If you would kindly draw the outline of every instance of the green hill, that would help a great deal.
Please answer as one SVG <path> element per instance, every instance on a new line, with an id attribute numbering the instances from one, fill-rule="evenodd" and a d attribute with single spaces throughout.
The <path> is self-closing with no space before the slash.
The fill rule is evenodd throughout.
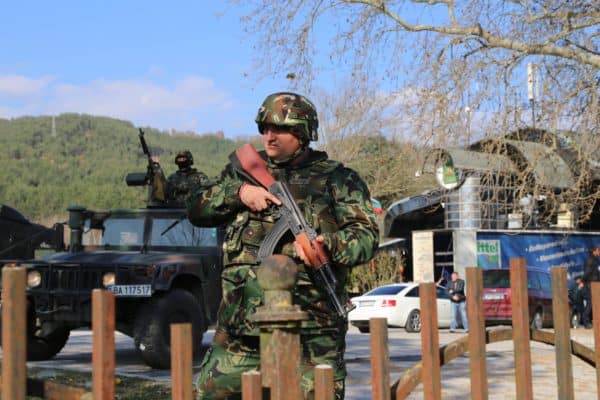
<path id="1" fill-rule="evenodd" d="M 145 188 L 126 187 L 125 176 L 130 172 L 142 172 L 146 171 L 147 159 L 141 149 L 138 137 L 138 129 L 130 122 L 110 118 L 76 114 L 63 114 L 55 117 L 53 130 L 52 117 L 25 117 L 8 120 L 0 118 L 0 163 L 4 177 L 0 182 L 0 204 L 7 204 L 16 208 L 33 221 L 59 215 L 66 215 L 66 207 L 71 204 L 78 204 L 97 209 L 135 207 L 143 207 L 146 194 Z M 222 138 L 219 134 L 170 133 L 151 128 L 143 128 L 148 145 L 152 154 L 159 157 L 166 175 L 175 171 L 174 158 L 178 150 L 189 149 L 194 155 L 194 166 L 210 176 L 217 175 L 227 160 L 227 155 L 243 143 Z"/>
<path id="2" fill-rule="evenodd" d="M 0 119 L 0 164 L 3 174 L 0 183 L 0 203 L 14 207 L 34 221 L 48 225 L 67 216 L 66 208 L 73 203 L 95 209 L 145 207 L 146 188 L 125 186 L 125 176 L 131 172 L 146 172 L 147 160 L 139 143 L 138 128 L 128 121 L 78 114 L 62 114 L 54 118 L 54 130 L 51 116 Z M 323 147 L 333 159 L 339 160 L 358 171 L 370 187 L 372 196 L 378 198 L 386 208 L 392 202 L 409 194 L 418 193 L 431 185 L 430 180 L 415 180 L 413 169 L 419 164 L 417 156 L 419 149 L 412 145 L 388 140 L 377 136 L 358 136 L 341 141 L 333 141 Z M 248 140 L 231 140 L 223 138 L 222 132 L 199 135 L 191 132 L 168 132 L 142 126 L 152 155 L 158 157 L 167 176 L 177 170 L 173 160 L 178 151 L 188 149 L 193 153 L 195 167 L 214 178 L 226 163 L 229 154 Z M 257 136 L 254 143 L 259 148 L 263 146 Z"/>

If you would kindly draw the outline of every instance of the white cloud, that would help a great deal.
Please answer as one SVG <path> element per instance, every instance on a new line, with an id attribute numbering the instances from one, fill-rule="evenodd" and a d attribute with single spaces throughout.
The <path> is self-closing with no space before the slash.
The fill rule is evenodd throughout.
<path id="1" fill-rule="evenodd" d="M 25 97 L 37 95 L 47 89 L 47 88 L 54 79 L 52 76 L 44 76 L 36 79 L 17 75 L 5 75 L 0 77 L 0 96 L 11 97 Z"/>
<path id="2" fill-rule="evenodd" d="M 12 92 L 17 93 L 17 88 L 21 88 L 20 104 L 4 104 L 5 108 L 0 113 L 5 117 L 16 117 L 21 115 L 52 114 L 71 112 L 113 117 L 132 121 L 135 124 L 152 126 L 165 129 L 171 128 L 196 130 L 205 128 L 198 127 L 198 122 L 210 120 L 214 123 L 216 118 L 225 123 L 226 111 L 233 107 L 233 98 L 223 90 L 217 88 L 212 80 L 198 76 L 188 76 L 170 85 L 148 80 L 113 80 L 99 79 L 83 84 L 76 84 L 40 79 L 36 80 L 24 77 L 0 76 L 0 95 L 4 86 L 7 94 L 12 87 Z M 2 82 L 12 82 L 12 86 L 6 83 L 3 87 Z"/>

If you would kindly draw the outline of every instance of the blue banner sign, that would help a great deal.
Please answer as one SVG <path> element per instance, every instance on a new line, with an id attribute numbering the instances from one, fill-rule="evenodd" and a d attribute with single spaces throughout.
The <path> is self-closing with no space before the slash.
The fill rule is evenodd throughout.
<path id="1" fill-rule="evenodd" d="M 583 270 L 583 265 L 588 255 L 588 250 L 594 246 L 600 246 L 600 235 L 585 233 L 553 233 L 543 232 L 533 233 L 477 232 L 477 256 L 478 266 L 485 268 L 509 268 L 509 259 L 514 258 L 525 258 L 528 267 L 542 268 L 548 270 L 553 267 L 567 267 L 569 278 L 581 274 Z"/>

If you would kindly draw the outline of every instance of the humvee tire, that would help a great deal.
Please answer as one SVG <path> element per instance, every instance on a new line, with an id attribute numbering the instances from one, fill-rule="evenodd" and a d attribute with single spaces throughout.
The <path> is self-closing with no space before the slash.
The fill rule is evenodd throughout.
<path id="1" fill-rule="evenodd" d="M 70 329 L 64 326 L 57 326 L 49 330 L 47 326 L 43 327 L 30 311 L 28 311 L 26 357 L 27 361 L 41 361 L 50 359 L 60 352 L 67 343 L 70 333 Z M 1 317 L 1 306 L 0 309 L 0 332 L 2 328 Z M 2 344 L 2 339 L 0 334 L 0 347 Z"/>
<path id="2" fill-rule="evenodd" d="M 139 307 L 136 317 L 133 334 L 135 346 L 146 364 L 156 369 L 169 369 L 171 364 L 170 325 L 174 323 L 190 322 L 192 326 L 192 335 L 193 355 L 197 356 L 201 347 L 202 335 L 206 328 L 203 315 L 197 311 L 202 309 L 196 297 L 188 291 L 183 289 L 175 289 L 167 293 L 153 297 Z"/>

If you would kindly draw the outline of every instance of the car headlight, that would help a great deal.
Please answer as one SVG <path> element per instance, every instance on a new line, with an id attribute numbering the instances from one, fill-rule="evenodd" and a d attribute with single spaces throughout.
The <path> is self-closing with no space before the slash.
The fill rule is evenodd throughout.
<path id="1" fill-rule="evenodd" d="M 27 286 L 30 288 L 34 288 L 40 285 L 41 283 L 41 275 L 39 271 L 32 270 L 34 271 L 29 271 L 27 274 Z"/>
<path id="2" fill-rule="evenodd" d="M 102 282 L 104 287 L 108 287 L 115 284 L 115 273 L 113 272 L 107 272 L 109 273 L 105 273 L 102 278 Z"/>

